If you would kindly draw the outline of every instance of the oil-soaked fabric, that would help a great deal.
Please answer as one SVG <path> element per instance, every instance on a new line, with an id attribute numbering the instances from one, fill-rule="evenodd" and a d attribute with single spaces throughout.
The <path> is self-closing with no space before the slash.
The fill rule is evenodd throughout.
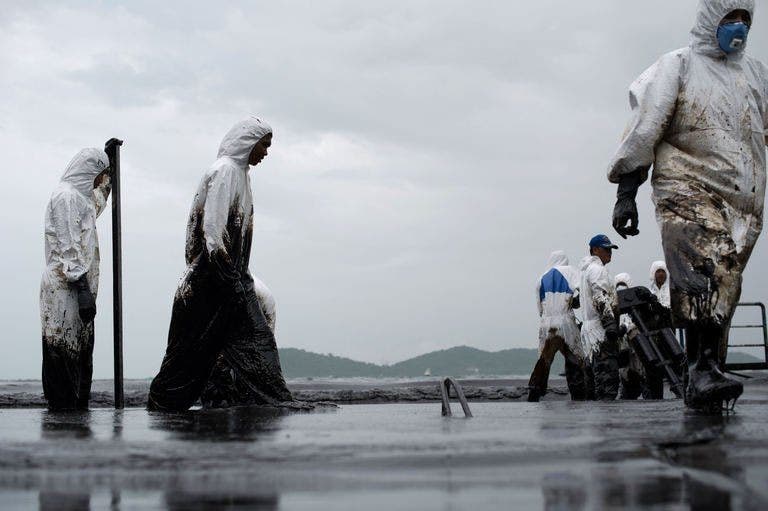
<path id="1" fill-rule="evenodd" d="M 245 403 L 257 402 L 256 396 L 264 402 L 292 400 L 283 378 L 273 332 L 267 324 L 258 302 L 248 267 L 251 249 L 253 226 L 253 208 L 247 160 L 255 144 L 272 130 L 257 118 L 250 118 L 235 125 L 224 138 L 220 147 L 217 161 L 203 177 L 194 199 L 188 222 L 186 252 L 187 269 L 175 295 L 166 353 L 161 367 L 150 388 L 149 407 L 153 409 L 186 410 L 202 396 L 221 354 L 230 362 L 225 371 L 237 385 L 236 393 L 230 388 L 222 388 L 221 393 L 228 396 L 227 404 L 235 404 L 234 393 Z M 217 377 L 210 383 L 227 382 Z"/>
<path id="2" fill-rule="evenodd" d="M 565 371 L 567 383 L 572 400 L 585 400 L 587 393 L 585 378 L 585 362 L 582 356 L 573 352 L 563 338 L 554 331 L 545 341 L 533 370 L 528 384 L 530 388 L 538 389 L 539 395 L 546 395 L 551 366 L 557 353 L 561 352 L 565 359 Z"/>
<path id="3" fill-rule="evenodd" d="M 635 172 L 646 173 L 653 165 L 653 197 L 669 272 L 671 303 L 676 322 L 682 326 L 699 320 L 725 326 L 730 320 L 740 297 L 742 274 L 762 229 L 766 179 L 765 133 L 768 122 L 768 67 L 742 51 L 726 55 L 719 47 L 716 34 L 721 19 L 734 9 L 746 9 L 754 17 L 754 0 L 701 0 L 689 47 L 668 53 L 642 74 L 629 90 L 633 117 L 609 170 L 609 180 L 617 183 L 622 175 Z"/>
<path id="4" fill-rule="evenodd" d="M 219 355 L 201 397 L 203 406 L 208 408 L 262 404 L 274 404 L 293 400 L 283 378 L 274 334 L 275 322 L 275 310 L 274 299 L 268 288 L 259 280 L 254 278 L 247 286 L 246 319 L 233 323 L 230 340 Z"/>
<path id="5" fill-rule="evenodd" d="M 588 360 L 592 360 L 593 355 L 598 351 L 601 345 L 605 340 L 605 330 L 603 326 L 603 321 L 617 321 L 618 298 L 613 279 L 609 275 L 608 270 L 597 256 L 587 256 L 580 263 L 581 277 L 580 291 L 581 295 L 581 306 L 583 321 L 581 329 L 581 338 L 584 351 Z"/>
<path id="6" fill-rule="evenodd" d="M 68 164 L 46 207 L 44 225 L 46 267 L 42 276 L 40 288 L 40 305 L 43 359 L 42 374 L 44 394 L 51 409 L 87 408 L 91 385 L 93 338 L 93 324 L 83 324 L 80 318 L 77 292 L 71 285 L 84 276 L 94 296 L 98 294 L 99 276 L 99 245 L 95 221 L 105 208 L 111 188 L 111 182 L 107 176 L 95 190 L 94 179 L 109 166 L 107 154 L 102 149 L 88 148 L 80 151 Z"/>

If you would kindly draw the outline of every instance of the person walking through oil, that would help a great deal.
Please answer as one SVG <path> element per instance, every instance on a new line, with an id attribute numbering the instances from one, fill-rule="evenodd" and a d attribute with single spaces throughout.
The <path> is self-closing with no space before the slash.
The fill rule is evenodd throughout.
<path id="1" fill-rule="evenodd" d="M 249 269 L 253 224 L 253 209 L 249 167 L 258 165 L 267 155 L 272 142 L 272 129 L 260 119 L 251 117 L 236 124 L 222 140 L 216 162 L 203 176 L 193 202 L 187 229 L 186 252 L 187 268 L 175 295 L 166 353 L 159 372 L 151 384 L 148 405 L 149 410 L 187 410 L 206 392 L 209 396 L 203 402 L 211 407 L 254 404 L 277 404 L 294 400 L 283 379 L 274 333 L 267 320 Z M 212 373 L 220 376 L 212 379 Z"/>

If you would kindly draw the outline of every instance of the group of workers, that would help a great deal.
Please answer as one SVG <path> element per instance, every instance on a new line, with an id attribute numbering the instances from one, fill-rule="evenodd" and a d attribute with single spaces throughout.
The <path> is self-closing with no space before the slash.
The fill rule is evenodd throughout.
<path id="1" fill-rule="evenodd" d="M 187 268 L 175 294 L 166 353 L 159 372 L 152 382 L 148 399 L 149 410 L 184 411 L 200 400 L 205 407 L 287 403 L 293 399 L 283 379 L 275 338 L 275 301 L 267 286 L 250 274 L 249 265 L 253 226 L 253 208 L 249 169 L 264 160 L 272 143 L 272 129 L 258 118 L 252 117 L 234 125 L 221 142 L 216 161 L 204 175 L 195 194 L 188 222 L 185 253 Z M 51 410 L 87 410 L 92 378 L 93 328 L 99 272 L 99 252 L 95 220 L 103 210 L 111 189 L 111 172 L 117 140 L 107 142 L 104 150 L 94 148 L 81 150 L 70 162 L 48 204 L 45 219 L 45 246 L 47 266 L 44 272 L 40 291 L 43 353 L 43 384 L 45 397 Z"/>
<path id="2" fill-rule="evenodd" d="M 633 116 L 609 168 L 608 179 L 619 186 L 613 216 L 613 228 L 623 237 L 639 235 L 636 195 L 652 169 L 653 200 L 660 229 L 665 260 L 668 267 L 669 296 L 673 325 L 685 330 L 686 374 L 685 403 L 692 408 L 710 409 L 719 403 L 733 402 L 743 393 L 743 385 L 723 373 L 730 324 L 741 294 L 742 275 L 762 229 L 766 179 L 766 130 L 768 126 L 768 67 L 745 52 L 755 10 L 755 0 L 701 0 L 689 46 L 664 55 L 630 86 L 630 99 Z M 591 257 L 582 263 L 581 300 L 584 309 L 579 346 L 572 335 L 571 366 L 583 356 L 590 371 L 596 399 L 612 399 L 616 396 L 618 338 L 620 329 L 615 292 L 604 267 L 614 246 L 607 242 L 591 247 Z M 542 317 L 543 329 L 554 320 Z M 536 384 L 532 399 L 543 390 Z M 561 331 L 570 333 L 570 324 Z"/>
<path id="3" fill-rule="evenodd" d="M 639 235 L 636 193 L 652 169 L 653 197 L 669 274 L 659 265 L 653 270 L 659 300 L 670 307 L 675 324 L 685 329 L 688 367 L 686 402 L 692 406 L 737 399 L 744 388 L 721 372 L 730 322 L 741 293 L 742 274 L 761 231 L 766 180 L 766 128 L 768 124 L 768 68 L 744 52 L 754 16 L 755 0 L 701 0 L 689 47 L 665 54 L 630 86 L 632 119 L 608 171 L 608 179 L 619 186 L 612 225 L 622 237 Z M 204 175 L 194 199 L 187 230 L 186 257 L 187 268 L 175 296 L 165 359 L 150 388 L 149 408 L 160 410 L 185 410 L 200 399 L 205 406 L 271 403 L 292 400 L 281 373 L 274 335 L 274 302 L 269 290 L 248 272 L 254 214 L 248 170 L 266 156 L 272 140 L 272 128 L 252 117 L 235 125 L 222 141 L 216 162 Z M 110 194 L 110 152 L 114 148 L 109 141 L 105 149 L 84 149 L 70 162 L 47 208 L 45 230 L 47 265 L 41 287 L 44 391 L 51 409 L 87 408 L 92 372 L 93 328 L 98 281 L 99 259 L 95 221 Z M 603 234 L 590 241 L 590 254 L 575 271 L 561 252 L 555 254 L 539 286 L 541 356 L 531 380 L 531 401 L 544 394 L 551 360 L 558 350 L 565 355 L 569 389 L 574 399 L 614 399 L 619 394 L 621 319 L 617 313 L 616 286 L 631 285 L 626 274 L 613 281 L 605 268 L 616 246 Z M 638 376 L 627 368 L 623 396 L 635 396 L 643 382 L 633 386 L 629 380 Z M 581 327 L 575 320 L 576 301 L 581 301 Z"/>
<path id="4" fill-rule="evenodd" d="M 528 401 L 536 402 L 546 394 L 551 366 L 557 353 L 561 353 L 565 360 L 565 374 L 570 395 L 573 400 L 597 400 L 638 399 L 641 395 L 646 399 L 661 399 L 663 394 L 663 382 L 653 374 L 647 374 L 641 362 L 631 349 L 629 340 L 636 335 L 636 327 L 629 315 L 618 312 L 618 291 L 634 287 L 629 273 L 621 273 L 611 278 L 606 267 L 612 260 L 613 250 L 618 249 L 607 236 L 602 234 L 593 237 L 589 243 L 589 255 L 582 260 L 578 268 L 569 265 L 569 261 L 564 251 L 556 251 L 551 254 L 546 270 L 537 283 L 537 301 L 540 317 L 539 340 L 539 356 L 529 381 Z M 657 301 L 666 309 L 670 309 L 670 288 L 667 268 L 663 260 L 651 264 L 649 289 Z"/>

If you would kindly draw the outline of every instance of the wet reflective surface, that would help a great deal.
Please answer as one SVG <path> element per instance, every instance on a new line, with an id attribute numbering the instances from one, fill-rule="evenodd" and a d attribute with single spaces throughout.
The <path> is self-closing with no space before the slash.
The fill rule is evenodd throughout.
<path id="1" fill-rule="evenodd" d="M 254 409 L 163 414 L 134 409 L 119 412 L 100 410 L 79 414 L 54 414 L 39 410 L 0 410 L 0 508 L 8 509 L 72 510 L 127 509 L 190 510 L 418 509 L 422 510 L 501 509 L 585 510 L 590 509 L 768 509 L 768 385 L 749 385 L 734 417 L 707 417 L 684 412 L 679 401 L 593 404 L 561 402 L 472 404 L 474 419 L 440 417 L 440 404 L 357 405 L 320 413 L 291 414 Z"/>

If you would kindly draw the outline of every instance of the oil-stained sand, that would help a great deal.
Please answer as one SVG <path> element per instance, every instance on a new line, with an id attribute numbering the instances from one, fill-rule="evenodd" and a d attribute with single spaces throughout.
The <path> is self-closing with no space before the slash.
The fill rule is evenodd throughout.
<path id="1" fill-rule="evenodd" d="M 765 509 L 768 504 L 768 382 L 749 383 L 736 415 L 722 418 L 693 415 L 682 410 L 681 401 L 592 403 L 553 401 L 538 403 L 473 403 L 474 420 L 441 418 L 439 404 L 348 405 L 328 412 L 295 414 L 247 408 L 174 414 L 150 413 L 138 408 L 119 412 L 103 409 L 81 414 L 54 414 L 38 409 L 0 410 L 0 501 L 6 509 L 292 509 L 624 509 Z"/>

